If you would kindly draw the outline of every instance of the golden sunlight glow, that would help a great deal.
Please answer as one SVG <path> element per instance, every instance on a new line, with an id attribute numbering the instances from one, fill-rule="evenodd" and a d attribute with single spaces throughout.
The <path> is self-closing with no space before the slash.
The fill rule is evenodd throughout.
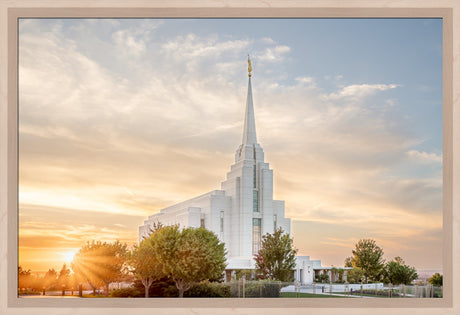
<path id="1" fill-rule="evenodd" d="M 95 262 L 77 253 L 88 241 L 110 242 L 117 240 L 130 246 L 138 243 L 139 226 L 150 216 L 164 208 L 217 189 L 234 162 L 234 154 L 241 143 L 247 97 L 247 81 L 254 68 L 262 69 L 254 79 L 254 112 L 258 137 L 267 165 L 273 172 L 273 198 L 285 201 L 285 217 L 291 219 L 291 234 L 299 254 L 322 260 L 322 266 L 341 266 L 360 238 L 373 238 L 384 249 L 387 261 L 399 255 L 409 264 L 424 269 L 439 269 L 442 264 L 443 215 L 442 211 L 442 114 L 442 100 L 439 96 L 439 84 L 420 94 L 401 81 L 385 81 L 379 72 L 363 76 L 347 70 L 319 73 L 303 71 L 310 62 L 304 53 L 303 34 L 292 33 L 292 39 L 263 37 L 247 31 L 228 39 L 223 27 L 211 37 L 198 21 L 181 20 L 179 25 L 190 25 L 190 36 L 182 37 L 182 30 L 171 20 L 161 21 L 161 31 L 172 36 L 156 36 L 156 21 L 95 19 L 89 24 L 84 19 L 64 20 L 21 19 L 19 39 L 18 134 L 18 261 L 22 268 L 45 274 L 49 269 L 74 268 L 89 278 L 98 271 Z M 267 24 L 266 33 L 278 36 L 274 20 Z M 412 85 L 422 86 L 428 83 L 414 75 Z M 246 64 L 246 53 L 250 51 L 254 58 Z M 119 67 L 134 61 L 136 68 Z M 418 70 L 410 62 L 406 71 Z M 407 51 L 398 49 L 398 56 L 405 56 Z M 106 49 L 102 52 L 95 48 L 102 44 Z M 443 60 L 431 51 L 434 60 Z M 210 81 L 210 73 L 218 75 Z M 95 32 L 97 26 L 105 32 Z M 110 34 L 118 34 L 115 41 Z"/>
<path id="2" fill-rule="evenodd" d="M 76 251 L 71 251 L 67 252 L 61 253 L 59 254 L 62 255 L 65 263 L 68 264 L 70 264 L 73 260 L 76 253 Z"/>

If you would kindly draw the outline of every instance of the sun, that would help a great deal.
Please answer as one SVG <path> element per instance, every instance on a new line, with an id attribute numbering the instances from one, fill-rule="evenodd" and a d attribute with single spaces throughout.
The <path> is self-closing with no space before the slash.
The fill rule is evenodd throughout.
<path id="1" fill-rule="evenodd" d="M 68 251 L 70 252 L 66 252 L 59 254 L 62 255 L 65 263 L 70 264 L 73 260 L 76 253 L 75 251 Z"/>

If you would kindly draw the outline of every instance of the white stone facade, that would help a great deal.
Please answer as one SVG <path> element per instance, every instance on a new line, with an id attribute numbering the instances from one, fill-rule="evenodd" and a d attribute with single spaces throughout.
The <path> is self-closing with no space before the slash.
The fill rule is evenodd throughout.
<path id="1" fill-rule="evenodd" d="M 215 190 L 199 196 L 163 209 L 158 213 L 149 216 L 139 228 L 139 241 L 149 235 L 150 229 L 156 221 L 160 222 L 164 225 L 178 224 L 182 227 L 204 227 L 212 231 L 225 243 L 227 252 L 227 270 L 244 269 L 255 269 L 254 258 L 260 246 L 261 237 L 267 233 L 273 233 L 275 229 L 280 227 L 286 232 L 290 234 L 290 219 L 285 217 L 284 201 L 273 200 L 273 172 L 264 160 L 264 153 L 262 147 L 257 142 L 252 95 L 251 77 L 249 77 L 243 137 L 242 143 L 235 153 L 235 163 L 231 166 L 225 181 L 221 183 L 221 190 Z M 298 258 L 302 268 L 295 272 L 297 279 L 313 283 L 314 273 L 312 268 L 313 278 L 305 269 L 321 266 L 320 261 L 311 261 L 303 256 Z"/>
<path id="2" fill-rule="evenodd" d="M 320 260 L 310 260 L 310 256 L 296 256 L 296 269 L 294 275 L 296 280 L 303 284 L 314 283 L 316 273 L 322 268 Z"/>

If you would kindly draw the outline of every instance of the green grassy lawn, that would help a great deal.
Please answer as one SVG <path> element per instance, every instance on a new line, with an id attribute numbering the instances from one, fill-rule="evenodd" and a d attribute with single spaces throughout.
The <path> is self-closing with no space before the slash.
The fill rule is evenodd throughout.
<path id="1" fill-rule="evenodd" d="M 358 290 L 353 296 L 363 296 L 367 297 L 384 298 L 390 298 L 388 295 L 384 295 L 366 294 L 367 293 L 360 294 Z M 342 292 L 333 292 L 333 294 L 342 294 L 346 296 L 350 296 Z M 394 294 L 391 298 L 399 298 L 403 298 L 403 296 L 394 296 Z"/>
<path id="2" fill-rule="evenodd" d="M 390 298 L 389 296 L 385 295 L 381 295 L 365 294 L 356 294 L 358 295 L 370 297 L 381 298 Z M 401 298 L 403 297 L 395 296 L 391 296 L 392 299 L 397 298 Z"/>
<path id="3" fill-rule="evenodd" d="M 304 298 L 347 298 L 347 296 L 338 296 L 321 294 L 303 293 L 285 292 L 281 292 L 280 295 L 280 297 L 287 298 L 297 298 L 295 297 Z"/>

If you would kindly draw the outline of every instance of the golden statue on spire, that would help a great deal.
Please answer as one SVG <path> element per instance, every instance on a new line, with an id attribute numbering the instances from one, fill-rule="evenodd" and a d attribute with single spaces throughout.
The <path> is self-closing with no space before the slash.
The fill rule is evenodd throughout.
<path id="1" fill-rule="evenodd" d="M 252 68 L 250 58 L 248 53 L 248 77 L 251 77 Z"/>

